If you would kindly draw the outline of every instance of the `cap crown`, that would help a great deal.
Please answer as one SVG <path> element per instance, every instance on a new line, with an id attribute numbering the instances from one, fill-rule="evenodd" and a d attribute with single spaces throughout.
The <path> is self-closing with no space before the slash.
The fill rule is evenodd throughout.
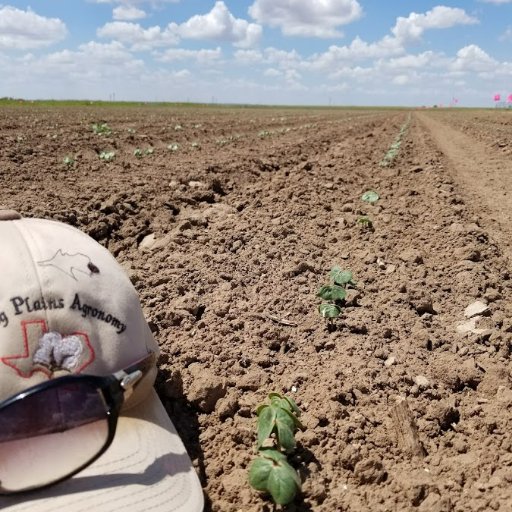
<path id="1" fill-rule="evenodd" d="M 37 219 L 11 219 L 0 221 L 0 400 L 51 377 L 69 373 L 83 373 L 105 375 L 116 371 L 142 358 L 150 351 L 159 350 L 144 318 L 137 293 L 124 271 L 109 252 L 86 234 L 68 225 L 53 221 Z"/>

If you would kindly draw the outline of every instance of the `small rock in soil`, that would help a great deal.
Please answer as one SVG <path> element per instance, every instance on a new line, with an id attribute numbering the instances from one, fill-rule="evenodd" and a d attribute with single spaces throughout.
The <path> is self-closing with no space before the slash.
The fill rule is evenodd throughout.
<path id="1" fill-rule="evenodd" d="M 482 317 L 480 316 L 474 316 L 465 322 L 457 325 L 456 330 L 461 334 L 473 333 L 474 334 L 481 334 L 485 333 L 488 329 L 481 329 L 476 327 L 477 323 Z"/>
<path id="2" fill-rule="evenodd" d="M 484 313 L 489 309 L 487 304 L 482 301 L 476 301 L 466 307 L 464 313 L 467 319 L 468 318 L 474 317 L 474 316 L 483 314 Z"/>
<path id="3" fill-rule="evenodd" d="M 153 246 L 156 240 L 156 236 L 153 232 L 143 238 L 139 245 L 139 248 L 141 251 L 150 250 Z"/>
<path id="4" fill-rule="evenodd" d="M 430 387 L 430 382 L 425 376 L 421 375 L 418 375 L 414 377 L 414 381 L 417 386 L 421 389 L 426 389 Z"/>
<path id="5" fill-rule="evenodd" d="M 384 363 L 384 364 L 386 367 L 390 367 L 395 364 L 396 360 L 397 359 L 393 356 L 389 356 L 391 357 L 388 357 Z"/>

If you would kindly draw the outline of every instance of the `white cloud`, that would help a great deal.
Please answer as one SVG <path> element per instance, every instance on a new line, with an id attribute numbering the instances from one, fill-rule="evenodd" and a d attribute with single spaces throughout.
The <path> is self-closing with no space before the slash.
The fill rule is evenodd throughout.
<path id="1" fill-rule="evenodd" d="M 344 66 L 329 74 L 329 78 L 336 80 L 342 78 L 346 80 L 350 79 L 358 83 L 364 84 L 373 82 L 377 79 L 378 75 L 377 70 L 373 67 L 366 67 L 356 66 L 352 67 L 348 66 Z"/>
<path id="2" fill-rule="evenodd" d="M 173 24 L 177 34 L 186 39 L 207 39 L 219 41 L 232 42 L 236 47 L 247 48 L 253 46 L 258 42 L 262 34 L 262 30 L 261 26 L 242 19 L 235 18 L 230 12 L 223 1 L 217 1 L 211 11 L 204 15 L 196 15 L 192 17 L 187 21 L 179 25 Z"/>
<path id="3" fill-rule="evenodd" d="M 282 50 L 273 47 L 269 47 L 264 50 L 264 54 L 265 62 L 273 64 L 277 64 L 284 68 L 288 68 L 297 66 L 302 60 L 301 55 L 295 50 L 288 51 Z"/>
<path id="4" fill-rule="evenodd" d="M 410 76 L 405 74 L 400 74 L 402 75 L 397 75 L 392 79 L 392 83 L 396 85 L 406 85 L 410 83 L 411 82 L 411 78 Z"/>
<path id="5" fill-rule="evenodd" d="M 303 66 L 308 66 L 314 69 L 323 69 L 328 70 L 332 73 L 336 73 L 336 67 L 344 67 L 347 63 L 368 60 L 380 59 L 399 56 L 405 53 L 407 44 L 413 43 L 420 39 L 424 32 L 429 29 L 444 29 L 452 27 L 458 24 L 470 24 L 479 22 L 474 18 L 470 17 L 461 9 L 438 6 L 423 14 L 411 13 L 407 18 L 401 17 L 397 18 L 395 25 L 392 29 L 392 35 L 388 35 L 377 41 L 369 43 L 357 36 L 349 45 L 340 46 L 332 45 L 325 52 L 313 55 Z M 395 65 L 405 65 L 408 61 L 395 61 Z M 422 59 L 426 59 L 429 54 L 423 54 Z M 413 58 L 408 57 L 410 65 Z"/>
<path id="6" fill-rule="evenodd" d="M 325 91 L 329 93 L 343 93 L 349 90 L 350 90 L 350 86 L 346 83 L 339 83 L 341 84 L 336 84 L 332 85 L 322 84 L 319 89 Z"/>
<path id="7" fill-rule="evenodd" d="M 499 64 L 496 60 L 489 56 L 486 52 L 476 45 L 472 44 L 464 47 L 459 50 L 456 55 L 456 58 L 451 66 L 453 70 L 471 72 L 488 72 L 497 70 Z"/>
<path id="8" fill-rule="evenodd" d="M 102 84 L 101 86 L 106 88 L 117 79 L 122 82 L 137 79 L 144 71 L 145 66 L 142 61 L 136 59 L 118 42 L 103 44 L 92 41 L 79 46 L 77 51 L 64 50 L 39 57 L 35 57 L 29 54 L 16 61 L 11 61 L 11 66 L 18 71 L 9 77 L 9 82 L 20 87 L 27 83 L 36 82 L 38 87 L 34 89 L 33 94 L 45 96 L 54 97 L 54 94 L 47 91 L 59 91 L 62 97 L 69 97 L 71 92 L 87 97 L 88 88 L 95 84 Z M 67 86 L 67 95 L 63 95 L 62 89 Z"/>
<path id="9" fill-rule="evenodd" d="M 180 79 L 184 79 L 188 78 L 192 76 L 192 73 L 187 69 L 183 69 L 179 71 L 173 73 L 174 77 Z"/>
<path id="10" fill-rule="evenodd" d="M 263 62 L 264 58 L 261 52 L 257 50 L 237 50 L 234 54 L 235 61 L 242 64 L 251 64 Z"/>
<path id="11" fill-rule="evenodd" d="M 285 75 L 286 80 L 290 81 L 291 82 L 298 82 L 302 77 L 299 72 L 293 69 L 290 69 L 286 70 Z"/>
<path id="12" fill-rule="evenodd" d="M 399 55 L 405 51 L 397 39 L 386 35 L 383 39 L 374 43 L 368 43 L 357 37 L 352 41 L 350 45 L 340 46 L 333 45 L 329 47 L 327 51 L 322 53 L 313 55 L 309 60 L 307 65 L 314 69 L 321 69 L 332 70 L 343 63 Z"/>
<path id="13" fill-rule="evenodd" d="M 79 46 L 79 52 L 70 52 L 75 58 L 82 59 L 92 59 L 96 62 L 110 66 L 115 65 L 123 65 L 136 63 L 140 65 L 141 61 L 134 59 L 130 52 L 119 42 L 114 42 L 106 44 L 98 43 L 94 41 L 91 41 L 87 43 Z"/>
<path id="14" fill-rule="evenodd" d="M 117 21 L 131 21 L 139 19 L 142 19 L 146 17 L 145 11 L 134 6 L 130 5 L 122 5 L 113 9 L 113 19 Z"/>
<path id="15" fill-rule="evenodd" d="M 477 19 L 468 15 L 463 9 L 443 6 L 437 6 L 423 14 L 413 12 L 406 18 L 402 17 L 398 17 L 395 25 L 392 29 L 394 36 L 405 44 L 420 40 L 426 29 L 444 29 L 459 25 L 466 25 L 478 23 Z"/>
<path id="16" fill-rule="evenodd" d="M 446 60 L 443 55 L 431 51 L 427 51 L 416 55 L 411 54 L 389 59 L 389 60 L 380 63 L 384 68 L 392 70 L 417 69 L 424 69 L 430 66 L 435 67 L 439 67 L 446 64 Z"/>
<path id="17" fill-rule="evenodd" d="M 282 76 L 283 73 L 280 71 L 274 68 L 268 68 L 263 72 L 264 76 L 269 77 L 278 77 Z"/>
<path id="18" fill-rule="evenodd" d="M 59 18 L 49 18 L 41 16 L 29 9 L 25 11 L 11 6 L 0 7 L 0 49 L 13 49 L 24 50 L 48 46 L 65 38 L 67 34 L 66 26 Z"/>
<path id="19" fill-rule="evenodd" d="M 211 64 L 211 63 L 219 60 L 222 56 L 222 51 L 220 47 L 215 48 L 217 49 L 203 49 L 197 50 L 181 49 L 169 49 L 160 55 L 155 56 L 157 61 L 164 62 L 168 62 L 184 60 L 190 61 L 195 60 L 199 63 L 204 64 Z"/>
<path id="20" fill-rule="evenodd" d="M 245 48 L 253 46 L 259 41 L 262 31 L 261 26 L 234 17 L 227 8 L 223 1 L 217 1 L 211 11 L 204 15 L 195 15 L 182 24 L 170 23 L 164 28 L 157 26 L 145 28 L 138 24 L 121 21 L 109 22 L 97 30 L 97 36 L 120 41 L 129 45 L 136 51 L 147 50 L 158 47 L 175 45 L 182 39 L 215 40 L 213 41 L 231 42 L 235 47 Z"/>
<path id="21" fill-rule="evenodd" d="M 504 41 L 511 40 L 512 40 L 512 26 L 508 26 L 504 33 L 500 36 L 500 40 Z"/>
<path id="22" fill-rule="evenodd" d="M 328 38 L 341 36 L 342 34 L 337 27 L 353 22 L 362 16 L 363 10 L 357 0 L 324 0 L 313 2 L 309 0 L 256 0 L 249 8 L 250 15 L 258 22 L 273 27 L 280 27 L 283 34 L 291 36 L 298 36 Z"/>
<path id="23" fill-rule="evenodd" d="M 140 24 L 118 21 L 110 22 L 101 27 L 97 31 L 97 36 L 105 38 L 109 38 L 131 46 L 132 50 L 137 51 L 147 50 L 158 47 L 177 45 L 179 39 L 170 23 L 163 31 L 159 26 L 155 26 L 144 29 Z"/>

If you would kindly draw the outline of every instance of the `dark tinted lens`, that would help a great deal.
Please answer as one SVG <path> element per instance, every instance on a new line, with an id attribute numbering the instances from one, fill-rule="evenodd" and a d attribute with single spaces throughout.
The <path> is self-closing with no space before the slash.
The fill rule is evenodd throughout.
<path id="1" fill-rule="evenodd" d="M 104 446 L 108 438 L 107 407 L 99 390 L 90 382 L 83 380 L 52 387 L 31 395 L 0 410 L 0 492 L 14 492 L 48 484 L 68 475 L 92 459 Z"/>

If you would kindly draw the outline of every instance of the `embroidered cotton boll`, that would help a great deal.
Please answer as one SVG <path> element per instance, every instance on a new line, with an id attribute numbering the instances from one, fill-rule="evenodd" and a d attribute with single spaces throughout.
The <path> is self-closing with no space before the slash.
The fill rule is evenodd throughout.
<path id="1" fill-rule="evenodd" d="M 76 336 L 69 336 L 61 338 L 61 343 L 53 346 L 53 355 L 55 367 L 70 371 L 77 367 L 81 355 L 83 351 L 83 345 L 81 339 Z"/>
<path id="2" fill-rule="evenodd" d="M 34 355 L 33 360 L 34 364 L 39 364 L 52 369 L 73 370 L 78 364 L 80 356 L 83 352 L 83 345 L 81 340 L 76 336 L 71 336 L 63 337 L 60 333 L 54 332 L 50 332 L 44 334 L 40 339 L 38 343 L 38 347 Z"/>
<path id="3" fill-rule="evenodd" d="M 35 352 L 33 358 L 34 364 L 39 364 L 49 368 L 52 366 L 53 358 L 53 347 L 55 340 L 62 338 L 60 334 L 53 332 L 49 332 L 51 333 L 46 333 L 39 339 L 38 343 L 38 347 Z"/>

